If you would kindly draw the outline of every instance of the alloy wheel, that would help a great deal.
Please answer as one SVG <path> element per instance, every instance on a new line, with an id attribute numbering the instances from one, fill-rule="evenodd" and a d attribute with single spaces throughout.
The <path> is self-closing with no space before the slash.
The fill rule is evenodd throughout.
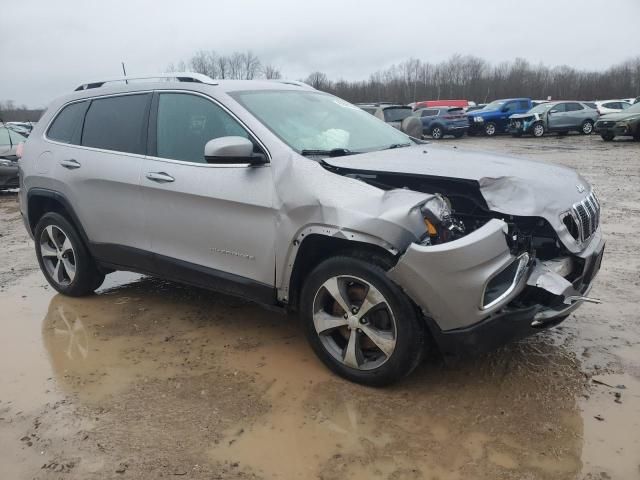
<path id="1" fill-rule="evenodd" d="M 51 278 L 58 284 L 62 286 L 68 285 L 72 283 L 76 274 L 76 255 L 68 236 L 60 227 L 53 225 L 48 225 L 42 232 L 39 243 L 40 252 L 45 269 Z"/>
<path id="2" fill-rule="evenodd" d="M 543 136 L 544 132 L 544 127 L 540 124 L 536 124 L 533 129 L 533 133 L 535 137 L 539 137 Z"/>
<path id="3" fill-rule="evenodd" d="M 587 135 L 592 133 L 593 128 L 593 124 L 590 122 L 585 122 L 582 127 L 582 129 L 583 133 Z"/>
<path id="4" fill-rule="evenodd" d="M 379 367 L 389 359 L 395 350 L 397 335 L 396 321 L 388 302 L 377 288 L 366 280 L 350 276 L 334 276 L 325 281 L 315 294 L 313 305 L 313 320 L 315 329 L 324 347 L 334 359 L 351 368 L 362 370 L 371 370 Z"/>
<path id="5" fill-rule="evenodd" d="M 486 135 L 491 136 L 495 135 L 496 133 L 496 128 L 494 124 L 490 124 L 486 126 L 485 131 Z"/>
<path id="6" fill-rule="evenodd" d="M 431 134 L 433 139 L 440 139 L 442 136 L 442 129 L 441 131 L 440 127 L 434 127 Z"/>

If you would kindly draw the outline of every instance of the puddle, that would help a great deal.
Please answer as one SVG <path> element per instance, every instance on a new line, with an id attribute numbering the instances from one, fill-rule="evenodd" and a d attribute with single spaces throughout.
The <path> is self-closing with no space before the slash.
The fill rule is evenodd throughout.
<path id="1" fill-rule="evenodd" d="M 602 471 L 611 472 L 612 478 L 629 478 L 640 458 L 638 424 L 621 435 L 617 430 L 639 418 L 638 382 L 628 377 L 618 379 L 627 386 L 618 405 L 606 386 L 591 387 L 590 399 L 577 402 L 584 389 L 584 377 L 574 356 L 563 347 L 560 333 L 548 333 L 508 347 L 489 356 L 451 366 L 423 364 L 409 379 L 389 389 L 370 389 L 339 380 L 318 361 L 304 339 L 295 318 L 269 312 L 236 299 L 126 274 L 114 274 L 99 295 L 78 299 L 53 294 L 39 274 L 31 274 L 0 294 L 4 330 L 12 333 L 0 338 L 0 442 L 8 446 L 0 455 L 5 464 L 10 460 L 11 478 L 32 478 L 45 465 L 44 473 L 80 479 L 109 477 L 123 467 L 130 478 L 154 479 L 162 476 L 185 475 L 189 478 L 321 479 L 494 479 L 498 478 L 567 479 Z M 603 414 L 605 422 L 592 419 Z"/>

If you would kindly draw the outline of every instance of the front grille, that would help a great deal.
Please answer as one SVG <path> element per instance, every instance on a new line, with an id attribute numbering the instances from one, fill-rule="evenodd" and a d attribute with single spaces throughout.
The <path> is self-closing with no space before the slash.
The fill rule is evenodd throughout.
<path id="1" fill-rule="evenodd" d="M 600 217 L 600 204 L 593 190 L 584 200 L 573 205 L 572 209 L 574 216 L 574 218 L 577 222 L 577 232 L 578 236 L 576 239 L 583 242 L 589 238 L 598 228 Z"/>

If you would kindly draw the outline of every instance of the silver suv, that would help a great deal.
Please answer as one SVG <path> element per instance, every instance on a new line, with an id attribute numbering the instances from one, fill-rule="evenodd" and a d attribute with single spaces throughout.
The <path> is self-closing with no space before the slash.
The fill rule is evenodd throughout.
<path id="1" fill-rule="evenodd" d="M 20 211 L 33 238 L 40 267 L 50 284 L 62 294 L 77 296 L 92 293 L 110 271 L 130 270 L 225 292 L 268 305 L 297 311 L 312 348 L 329 369 L 351 380 L 370 385 L 385 385 L 411 372 L 428 349 L 437 349 L 446 356 L 485 350 L 557 324 L 585 301 L 601 261 L 604 243 L 599 226 L 600 203 L 588 183 L 574 171 L 564 167 L 458 149 L 440 148 L 417 141 L 343 100 L 295 82 L 267 81 L 216 81 L 204 76 L 186 73 L 138 80 L 88 83 L 52 103 L 25 144 L 21 161 Z"/>

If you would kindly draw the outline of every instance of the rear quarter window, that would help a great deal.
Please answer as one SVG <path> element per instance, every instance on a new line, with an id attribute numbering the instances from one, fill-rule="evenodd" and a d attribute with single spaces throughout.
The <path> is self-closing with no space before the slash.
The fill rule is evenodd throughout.
<path id="1" fill-rule="evenodd" d="M 89 102 L 85 101 L 69 104 L 63 108 L 54 119 L 47 132 L 47 137 L 52 140 L 58 141 L 64 143 L 79 143 L 80 129 L 85 112 Z"/>
<path id="2" fill-rule="evenodd" d="M 81 144 L 84 146 L 127 153 L 142 154 L 146 153 L 147 121 L 151 93 L 102 98 L 92 100 L 85 117 Z"/>

